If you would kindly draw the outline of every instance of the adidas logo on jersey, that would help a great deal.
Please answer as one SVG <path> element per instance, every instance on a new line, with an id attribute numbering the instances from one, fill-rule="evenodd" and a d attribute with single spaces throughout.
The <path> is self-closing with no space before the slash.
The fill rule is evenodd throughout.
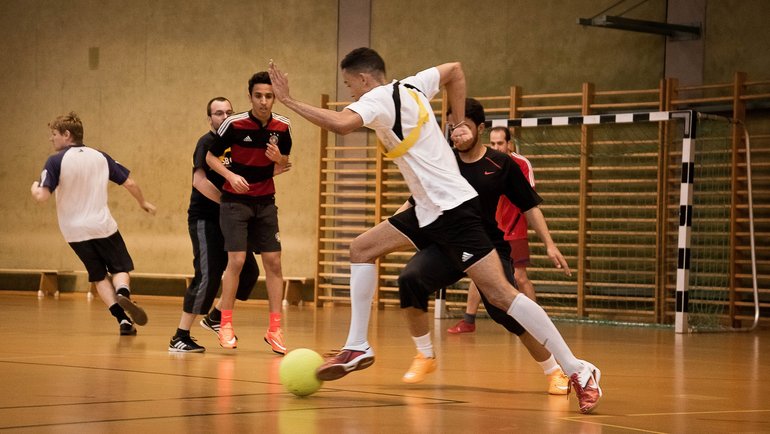
<path id="1" fill-rule="evenodd" d="M 465 252 L 463 252 L 461 257 L 462 261 L 462 262 L 466 262 L 474 256 L 475 255 Z"/>
<path id="2" fill-rule="evenodd" d="M 252 138 L 251 140 L 250 136 L 246 136 L 243 140 L 243 142 L 252 142 Z"/>

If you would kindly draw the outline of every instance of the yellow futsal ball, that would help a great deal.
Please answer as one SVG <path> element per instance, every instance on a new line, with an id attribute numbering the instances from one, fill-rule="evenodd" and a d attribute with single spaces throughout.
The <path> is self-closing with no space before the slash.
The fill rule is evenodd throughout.
<path id="1" fill-rule="evenodd" d="M 298 396 L 307 396 L 313 394 L 321 388 L 323 382 L 316 377 L 316 370 L 323 364 L 323 359 L 319 354 L 312 350 L 305 348 L 291 350 L 282 360 L 279 369 L 279 378 L 284 387 L 290 392 Z"/>

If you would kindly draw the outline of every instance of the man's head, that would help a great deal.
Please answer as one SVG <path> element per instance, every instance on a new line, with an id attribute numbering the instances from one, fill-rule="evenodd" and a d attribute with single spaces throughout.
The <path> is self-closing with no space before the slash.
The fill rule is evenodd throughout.
<path id="1" fill-rule="evenodd" d="M 471 131 L 473 138 L 470 142 L 462 144 L 455 143 L 455 148 L 462 153 L 469 152 L 479 146 L 479 136 L 484 131 L 485 125 L 485 114 L 483 106 L 476 99 L 470 98 L 466 98 L 465 105 L 465 117 L 464 121 Z M 451 107 L 448 113 L 451 114 Z"/>
<path id="2" fill-rule="evenodd" d="M 373 88 L 385 83 L 385 76 L 386 72 L 384 60 L 375 50 L 365 47 L 361 47 L 353 50 L 344 57 L 340 64 L 343 78 L 345 85 L 349 88 L 352 98 L 357 101 L 361 96 Z"/>
<path id="3" fill-rule="evenodd" d="M 264 123 L 270 119 L 275 98 L 272 88 L 272 83 L 267 71 L 262 71 L 254 74 L 249 81 L 249 96 L 252 106 L 252 114 L 259 120 Z"/>
<path id="4" fill-rule="evenodd" d="M 511 137 L 510 130 L 506 127 L 501 126 L 497 126 L 490 129 L 490 145 L 495 149 L 501 152 L 508 153 L 512 151 L 511 146 Z"/>
<path id="5" fill-rule="evenodd" d="M 73 111 L 66 115 L 59 116 L 54 120 L 48 124 L 51 131 L 51 135 L 49 139 L 56 150 L 60 150 L 68 146 L 78 143 L 82 143 L 83 137 L 83 127 L 82 122 L 77 114 Z"/>
<path id="6" fill-rule="evenodd" d="M 207 107 L 207 114 L 210 126 L 212 131 L 216 131 L 225 119 L 233 113 L 231 102 L 226 97 L 215 97 L 208 102 Z"/>

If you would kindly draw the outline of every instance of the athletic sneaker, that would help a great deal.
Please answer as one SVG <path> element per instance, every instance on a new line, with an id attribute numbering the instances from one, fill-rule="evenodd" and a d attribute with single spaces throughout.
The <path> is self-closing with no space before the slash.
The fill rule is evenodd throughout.
<path id="1" fill-rule="evenodd" d="M 574 373 L 570 378 L 569 387 L 574 388 L 577 397 L 579 401 L 579 406 L 580 412 L 586 414 L 592 412 L 597 406 L 602 395 L 602 391 L 599 385 L 601 374 L 600 370 L 590 363 L 581 360 L 584 366 L 579 373 Z"/>
<path id="2" fill-rule="evenodd" d="M 561 369 L 558 369 L 552 373 L 547 375 L 549 384 L 548 389 L 548 393 L 552 395 L 567 395 L 569 386 L 569 377 L 567 377 Z"/>
<path id="3" fill-rule="evenodd" d="M 268 329 L 264 336 L 264 341 L 270 345 L 273 352 L 282 355 L 286 355 L 286 347 L 284 341 L 282 330 L 279 327 L 276 331 L 272 332 Z"/>
<path id="4" fill-rule="evenodd" d="M 415 357 L 408 371 L 403 375 L 402 380 L 403 382 L 412 384 L 421 382 L 425 380 L 426 375 L 435 371 L 437 367 L 437 362 L 435 358 L 431 358 L 425 357 L 422 353 L 418 353 Z"/>
<path id="5" fill-rule="evenodd" d="M 120 335 L 125 336 L 136 335 L 137 331 L 132 322 L 127 320 L 122 320 L 119 325 Z"/>
<path id="6" fill-rule="evenodd" d="M 324 362 L 316 371 L 317 378 L 322 381 L 330 381 L 338 379 L 353 371 L 366 369 L 374 363 L 374 352 L 370 347 L 363 351 L 347 349 L 337 350 L 324 355 Z"/>
<path id="7" fill-rule="evenodd" d="M 201 319 L 200 324 L 204 329 L 211 331 L 219 338 L 219 332 L 221 321 L 216 321 L 210 318 L 208 314 Z M 235 336 L 236 342 L 238 339 L 237 334 Z"/>
<path id="8" fill-rule="evenodd" d="M 452 334 L 471 333 L 475 331 L 475 323 L 468 323 L 462 320 L 454 326 L 446 330 L 448 333 Z"/>
<path id="9" fill-rule="evenodd" d="M 180 352 L 201 353 L 205 351 L 205 347 L 198 345 L 195 341 L 195 339 L 190 336 L 178 337 L 180 336 L 174 336 L 170 341 L 168 351 L 171 352 Z"/>
<path id="10" fill-rule="evenodd" d="M 237 348 L 237 339 L 235 336 L 232 324 L 228 323 L 220 326 L 218 334 L 219 342 L 222 347 L 229 349 L 233 349 Z"/>
<path id="11" fill-rule="evenodd" d="M 125 310 L 135 324 L 142 326 L 146 324 L 148 319 L 146 312 L 139 306 L 129 298 L 122 295 L 118 294 L 117 299 L 118 304 Z"/>
<path id="12" fill-rule="evenodd" d="M 208 314 L 201 319 L 200 324 L 202 327 L 215 333 L 216 334 L 218 334 L 220 327 L 220 321 L 216 321 L 211 319 Z"/>

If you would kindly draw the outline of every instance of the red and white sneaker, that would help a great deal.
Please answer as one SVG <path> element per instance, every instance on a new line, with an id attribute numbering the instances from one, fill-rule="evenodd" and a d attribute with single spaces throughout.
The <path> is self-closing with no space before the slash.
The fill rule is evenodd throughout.
<path id="1" fill-rule="evenodd" d="M 285 345 L 283 336 L 282 329 L 278 328 L 276 331 L 272 332 L 268 329 L 265 334 L 264 337 L 265 342 L 271 346 L 273 352 L 281 355 L 285 355 L 287 350 Z"/>
<path id="2" fill-rule="evenodd" d="M 319 380 L 326 381 L 330 381 L 338 379 L 353 371 L 366 369 L 374 363 L 374 352 L 370 347 L 363 351 L 347 349 L 332 352 L 324 355 L 324 363 L 316 370 L 316 375 Z"/>
<path id="3" fill-rule="evenodd" d="M 237 339 L 235 336 L 234 330 L 231 323 L 224 323 L 223 325 L 222 323 L 218 332 L 219 342 L 222 347 L 228 349 L 233 349 L 237 348 Z"/>
<path id="4" fill-rule="evenodd" d="M 452 334 L 471 333 L 475 331 L 475 324 L 466 322 L 463 319 L 454 326 L 446 330 L 448 333 Z"/>
<path id="5" fill-rule="evenodd" d="M 574 389 L 579 402 L 579 409 L 582 414 L 587 414 L 593 411 L 598 405 L 599 400 L 602 396 L 602 391 L 599 385 L 601 374 L 600 370 L 590 363 L 581 360 L 584 366 L 579 373 L 574 373 L 570 376 L 569 387 Z"/>

